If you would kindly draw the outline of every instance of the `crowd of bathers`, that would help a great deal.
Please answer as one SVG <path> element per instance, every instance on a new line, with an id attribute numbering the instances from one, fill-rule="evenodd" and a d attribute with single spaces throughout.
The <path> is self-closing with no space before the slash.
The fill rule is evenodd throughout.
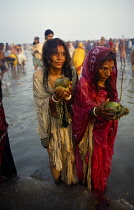
<path id="1" fill-rule="evenodd" d="M 12 74 L 14 74 L 16 70 L 16 69 L 23 70 L 27 60 L 26 53 L 29 49 L 30 50 L 33 57 L 33 63 L 35 70 L 39 68 L 37 67 L 42 67 L 42 60 L 41 56 L 43 44 L 48 40 L 53 38 L 54 36 L 54 32 L 49 29 L 45 31 L 44 35 L 44 39 L 45 39 L 44 43 L 40 43 L 40 39 L 37 35 L 34 39 L 34 42 L 31 44 L 8 44 L 0 43 L 0 78 L 3 79 L 5 73 L 10 69 L 11 69 Z M 134 57 L 132 52 L 134 49 L 134 39 L 111 39 L 113 38 L 107 39 L 103 36 L 98 40 L 85 40 L 65 41 L 65 42 L 68 48 L 70 55 L 72 64 L 75 68 L 77 71 L 79 78 L 81 74 L 81 70 L 87 53 L 96 46 L 104 46 L 108 47 L 112 50 L 113 50 L 116 55 L 120 57 L 121 66 L 122 65 L 126 66 L 125 65 L 126 61 L 126 55 L 132 56 L 131 57 L 132 66 L 134 63 Z"/>

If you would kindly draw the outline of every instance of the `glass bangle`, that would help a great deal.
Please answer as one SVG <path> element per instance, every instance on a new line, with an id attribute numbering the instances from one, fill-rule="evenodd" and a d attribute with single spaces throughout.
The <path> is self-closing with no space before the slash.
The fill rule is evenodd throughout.
<path id="1" fill-rule="evenodd" d="M 70 100 L 71 98 L 71 93 L 69 96 L 64 99 L 66 100 Z"/>
<path id="2" fill-rule="evenodd" d="M 94 107 L 93 109 L 93 113 L 96 117 L 97 116 L 99 115 L 96 115 L 95 111 L 97 107 Z"/>
<path id="3" fill-rule="evenodd" d="M 52 101 L 56 103 L 60 101 L 59 99 L 58 101 L 54 99 L 54 95 L 52 95 Z"/>

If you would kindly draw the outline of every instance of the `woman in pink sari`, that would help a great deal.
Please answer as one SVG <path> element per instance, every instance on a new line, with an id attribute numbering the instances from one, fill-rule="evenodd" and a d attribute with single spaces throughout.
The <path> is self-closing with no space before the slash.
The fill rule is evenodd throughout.
<path id="1" fill-rule="evenodd" d="M 88 188 L 98 193 L 103 193 L 105 190 L 110 170 L 115 138 L 117 133 L 118 124 L 118 120 L 113 120 L 113 114 L 109 113 L 109 108 L 104 108 L 105 104 L 109 101 L 118 101 L 116 86 L 117 73 L 116 58 L 114 53 L 108 48 L 101 46 L 97 46 L 89 52 L 85 60 L 82 73 L 82 76 L 78 83 L 78 85 L 76 89 L 76 93 L 73 106 L 73 127 L 74 139 L 76 146 L 76 169 L 79 182 L 87 184 Z"/>

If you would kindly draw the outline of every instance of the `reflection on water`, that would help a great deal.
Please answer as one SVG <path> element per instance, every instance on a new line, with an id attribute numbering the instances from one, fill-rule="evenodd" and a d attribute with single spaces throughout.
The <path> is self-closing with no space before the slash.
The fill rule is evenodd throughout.
<path id="1" fill-rule="evenodd" d="M 9 124 L 9 132 L 10 142 L 18 173 L 21 177 L 25 177 L 19 181 L 20 185 L 25 181 L 25 182 L 29 190 L 28 183 L 26 176 L 34 179 L 30 181 L 29 186 L 34 188 L 34 191 L 42 191 L 36 186 L 48 183 L 51 189 L 48 190 L 58 190 L 57 187 L 55 188 L 51 174 L 49 170 L 49 166 L 47 153 L 45 149 L 43 149 L 40 143 L 40 140 L 36 132 L 37 119 L 34 107 L 33 99 L 32 84 L 32 79 L 34 70 L 30 53 L 27 54 L 28 59 L 27 64 L 24 71 L 17 71 L 15 75 L 12 75 L 10 71 L 6 74 L 4 79 L 7 84 L 3 89 L 4 96 L 3 101 L 5 109 L 7 121 Z M 126 202 L 127 208 L 128 210 L 128 203 L 133 204 L 134 206 L 134 188 L 133 190 L 134 182 L 134 143 L 133 139 L 134 107 L 134 75 L 130 61 L 128 60 L 125 68 L 120 66 L 120 62 L 118 60 L 118 88 L 119 98 L 121 95 L 121 104 L 128 108 L 131 114 L 120 119 L 119 123 L 119 127 L 118 134 L 116 139 L 115 148 L 115 153 L 113 157 L 112 171 L 109 179 L 108 186 L 107 195 L 116 200 L 114 204 L 117 208 L 117 203 Z M 71 198 L 69 194 L 77 192 L 77 198 L 75 197 L 76 200 L 82 207 L 82 201 L 85 202 L 88 200 L 88 190 L 82 190 L 78 186 L 77 188 L 73 187 L 69 192 L 68 188 L 68 195 L 71 200 Z M 62 190 L 62 196 L 66 193 L 66 187 L 59 187 L 59 194 Z M 79 197 L 80 203 L 78 200 L 78 195 L 82 195 Z M 85 205 L 87 205 L 83 203 L 83 210 Z M 123 209 L 123 205 L 122 208 L 117 209 Z M 32 186 L 33 183 L 35 186 Z"/>

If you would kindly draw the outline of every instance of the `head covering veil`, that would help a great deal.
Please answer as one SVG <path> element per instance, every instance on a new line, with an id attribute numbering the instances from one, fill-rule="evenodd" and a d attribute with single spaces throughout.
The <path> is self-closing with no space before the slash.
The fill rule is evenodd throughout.
<path id="1" fill-rule="evenodd" d="M 109 49 L 109 48 L 101 46 L 97 46 L 89 52 L 86 58 L 83 68 L 82 75 L 90 84 L 92 89 L 95 90 L 96 90 L 95 78 L 98 71 L 101 66 L 101 65 L 103 61 L 111 51 L 112 54 L 114 52 Z M 110 83 L 113 89 L 116 93 L 115 94 L 115 98 L 116 98 L 117 91 L 116 91 L 116 87 L 117 71 L 117 65 L 115 61 L 115 65 L 110 77 Z M 115 100 L 114 98 L 113 100 Z"/>

